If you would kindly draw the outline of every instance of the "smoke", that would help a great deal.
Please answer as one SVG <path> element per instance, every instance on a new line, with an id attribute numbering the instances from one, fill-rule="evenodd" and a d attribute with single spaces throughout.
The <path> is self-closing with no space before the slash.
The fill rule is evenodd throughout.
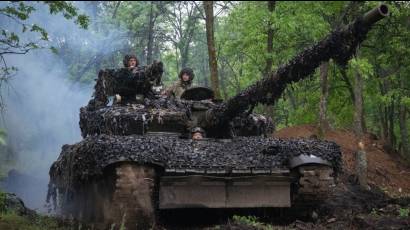
<path id="1" fill-rule="evenodd" d="M 7 131 L 7 148 L 16 158 L 15 170 L 9 172 L 9 177 L 3 183 L 3 187 L 6 191 L 16 193 L 25 203 L 27 207 L 41 211 L 45 211 L 45 203 L 47 186 L 49 179 L 48 172 L 51 165 L 57 159 L 63 144 L 72 144 L 81 140 L 79 125 L 79 107 L 86 105 L 92 94 L 92 85 L 75 85 L 69 81 L 69 67 L 59 56 L 54 54 L 48 49 L 31 50 L 27 55 L 11 55 L 5 56 L 8 65 L 17 67 L 18 71 L 8 84 L 2 86 L 1 90 L 6 109 L 3 115 L 2 127 Z M 64 42 L 68 45 L 64 48 L 73 52 L 88 49 L 98 54 L 107 54 L 119 49 L 120 45 L 119 39 L 114 39 L 120 34 L 117 30 L 109 32 L 97 33 L 93 30 L 83 30 L 71 20 L 67 20 L 61 15 L 50 15 L 48 7 L 40 3 L 24 3 L 33 5 L 37 9 L 30 17 L 28 23 L 35 23 L 46 29 L 51 41 L 45 45 L 55 45 L 59 42 Z M 21 41 L 33 40 L 33 33 L 19 33 L 16 23 L 4 17 L 0 17 L 1 27 L 11 30 L 16 29 Z M 88 15 L 94 15 L 83 2 L 75 2 L 76 6 Z M 2 2 L 0 7 L 4 7 L 7 3 Z M 107 68 L 112 68 L 115 66 L 101 66 Z M 91 17 L 91 22 L 95 21 Z"/>

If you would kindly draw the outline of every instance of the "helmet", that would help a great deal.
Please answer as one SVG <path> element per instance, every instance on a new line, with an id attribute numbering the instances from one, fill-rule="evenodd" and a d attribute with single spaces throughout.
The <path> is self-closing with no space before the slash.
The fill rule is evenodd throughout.
<path id="1" fill-rule="evenodd" d="M 195 140 L 200 140 L 204 138 L 205 137 L 205 133 L 203 129 L 199 127 L 196 127 L 191 130 L 192 139 Z"/>
<path id="2" fill-rule="evenodd" d="M 123 64 L 126 69 L 128 67 L 128 63 L 130 59 L 135 59 L 136 61 L 136 66 L 140 65 L 139 64 L 139 62 L 136 56 L 134 55 L 125 55 L 124 59 L 123 60 Z"/>
<path id="3" fill-rule="evenodd" d="M 195 75 L 192 69 L 187 67 L 183 68 L 180 72 L 178 76 L 180 80 L 181 78 L 182 80 L 182 76 L 185 74 L 187 74 L 190 78 L 189 82 L 190 81 L 192 81 L 194 79 Z"/>
<path id="4" fill-rule="evenodd" d="M 191 129 L 191 133 L 195 133 L 199 132 L 203 134 L 205 134 L 205 131 L 200 127 L 195 127 Z"/>

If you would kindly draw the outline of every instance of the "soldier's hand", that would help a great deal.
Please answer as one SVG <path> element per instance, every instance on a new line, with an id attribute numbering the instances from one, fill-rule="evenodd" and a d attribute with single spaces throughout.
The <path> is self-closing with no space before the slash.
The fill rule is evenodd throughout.
<path id="1" fill-rule="evenodd" d="M 118 94 L 115 95 L 116 100 L 117 104 L 119 102 L 121 102 L 121 96 Z"/>

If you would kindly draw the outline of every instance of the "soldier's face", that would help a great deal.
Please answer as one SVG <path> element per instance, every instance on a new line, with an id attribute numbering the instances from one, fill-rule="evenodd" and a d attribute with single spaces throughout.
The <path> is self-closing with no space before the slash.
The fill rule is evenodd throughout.
<path id="1" fill-rule="evenodd" d="M 128 68 L 131 68 L 136 67 L 136 63 L 137 63 L 136 59 L 132 58 L 128 61 Z"/>
<path id="2" fill-rule="evenodd" d="M 189 81 L 190 80 L 190 76 L 187 74 L 183 74 L 182 76 L 182 80 L 185 82 Z"/>
<path id="3" fill-rule="evenodd" d="M 197 132 L 193 134 L 192 139 L 194 140 L 198 140 L 203 139 L 202 133 L 198 132 Z"/>

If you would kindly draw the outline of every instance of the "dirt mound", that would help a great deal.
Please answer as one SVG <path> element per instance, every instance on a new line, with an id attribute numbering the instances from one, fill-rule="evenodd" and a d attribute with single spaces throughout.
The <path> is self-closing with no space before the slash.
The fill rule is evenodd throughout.
<path id="1" fill-rule="evenodd" d="M 410 196 L 410 168 L 403 163 L 404 161 L 399 155 L 389 153 L 383 149 L 383 141 L 377 139 L 376 135 L 366 134 L 363 140 L 368 161 L 368 180 L 369 184 L 374 185 L 385 191 L 391 196 Z M 348 174 L 354 174 L 355 160 L 354 156 L 358 149 L 358 145 L 359 139 L 351 130 L 336 130 L 328 131 L 324 136 L 325 140 L 333 141 L 341 146 L 344 171 Z M 302 125 L 281 129 L 273 134 L 274 137 L 287 139 L 300 137 L 307 138 L 314 138 L 319 137 L 317 127 L 313 125 Z"/>

